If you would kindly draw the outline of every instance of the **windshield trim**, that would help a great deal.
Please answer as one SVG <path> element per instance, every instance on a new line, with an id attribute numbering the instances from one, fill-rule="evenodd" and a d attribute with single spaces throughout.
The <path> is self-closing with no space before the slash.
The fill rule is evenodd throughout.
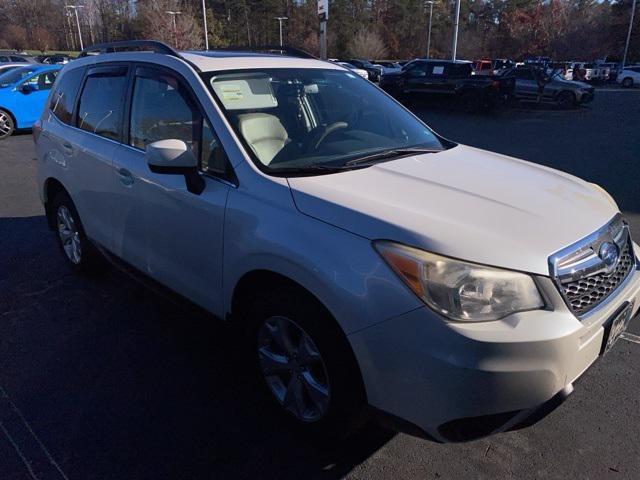
<path id="1" fill-rule="evenodd" d="M 279 178 L 300 177 L 308 177 L 345 172 L 368 167 L 376 163 L 364 165 L 354 165 L 353 168 L 333 169 L 328 164 L 326 172 L 320 172 L 320 169 L 314 168 L 310 169 L 308 173 L 293 174 L 285 171 L 280 172 L 276 169 L 270 168 L 259 160 L 242 134 L 233 127 L 231 115 L 213 89 L 211 82 L 212 77 L 230 74 L 259 73 L 269 70 L 301 70 L 340 71 L 353 74 L 346 66 L 341 69 L 325 69 L 298 67 L 274 67 L 269 68 L 250 68 L 219 70 L 199 73 L 206 87 L 208 92 L 214 100 L 218 108 L 224 117 L 230 129 L 238 140 L 245 154 L 258 169 L 266 175 Z M 458 145 L 457 143 L 447 139 L 436 132 L 410 110 L 387 93 L 378 87 L 380 93 L 387 96 L 431 133 L 442 145 L 442 151 L 448 150 Z M 370 82 L 356 75 L 358 81 Z M 384 159 L 385 162 L 397 159 Z"/>

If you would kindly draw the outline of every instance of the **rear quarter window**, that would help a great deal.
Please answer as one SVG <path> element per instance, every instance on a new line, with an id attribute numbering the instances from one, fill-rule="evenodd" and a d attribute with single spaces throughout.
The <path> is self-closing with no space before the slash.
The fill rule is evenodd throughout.
<path id="1" fill-rule="evenodd" d="M 83 76 L 83 69 L 77 68 L 64 73 L 58 81 L 51 99 L 50 106 L 52 113 L 63 123 L 71 125 L 72 123 L 73 112 L 75 101 Z"/>

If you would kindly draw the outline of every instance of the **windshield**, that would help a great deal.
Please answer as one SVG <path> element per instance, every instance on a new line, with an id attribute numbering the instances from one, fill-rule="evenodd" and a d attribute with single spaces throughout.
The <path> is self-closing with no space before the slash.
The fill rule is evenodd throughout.
<path id="1" fill-rule="evenodd" d="M 429 151 L 439 151 L 444 149 L 443 143 L 419 120 L 369 82 L 348 71 L 317 69 L 268 69 L 221 72 L 208 75 L 208 82 L 222 109 L 259 168 L 273 174 L 317 174 L 319 169 L 355 168 L 358 158 L 373 158 L 372 154 L 388 153 L 391 158 L 402 149 L 421 149 Z M 382 155 L 376 161 L 390 160 Z"/>
<path id="2" fill-rule="evenodd" d="M 8 87 L 29 76 L 36 70 L 34 67 L 21 67 L 2 74 L 0 76 L 0 88 L 4 88 Z"/>

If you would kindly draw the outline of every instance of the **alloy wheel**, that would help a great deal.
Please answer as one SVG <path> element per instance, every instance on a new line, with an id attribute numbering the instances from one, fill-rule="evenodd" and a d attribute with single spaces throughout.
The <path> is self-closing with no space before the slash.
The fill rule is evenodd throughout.
<path id="1" fill-rule="evenodd" d="M 13 122 L 10 116 L 6 112 L 0 111 L 0 138 L 4 138 L 12 134 L 13 128 Z"/>
<path id="2" fill-rule="evenodd" d="M 58 233 L 64 251 L 68 259 L 76 265 L 80 263 L 82 257 L 81 242 L 78 229 L 71 213 L 65 205 L 61 205 L 58 209 L 57 216 Z"/>
<path id="3" fill-rule="evenodd" d="M 265 380 L 276 400 L 288 411 L 303 422 L 315 422 L 323 418 L 328 410 L 330 398 L 329 380 L 324 362 L 312 338 L 295 322 L 283 316 L 274 316 L 267 319 L 262 325 L 258 334 L 258 352 L 260 367 Z"/>

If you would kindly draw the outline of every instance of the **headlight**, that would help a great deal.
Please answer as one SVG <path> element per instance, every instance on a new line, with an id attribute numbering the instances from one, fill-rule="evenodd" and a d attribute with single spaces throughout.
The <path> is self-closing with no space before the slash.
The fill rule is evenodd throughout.
<path id="1" fill-rule="evenodd" d="M 383 258 L 415 294 L 433 309 L 452 320 L 473 322 L 497 320 L 516 312 L 541 309 L 545 304 L 531 276 L 522 273 L 459 261 L 410 247 L 387 241 L 378 241 L 373 245 Z"/>

